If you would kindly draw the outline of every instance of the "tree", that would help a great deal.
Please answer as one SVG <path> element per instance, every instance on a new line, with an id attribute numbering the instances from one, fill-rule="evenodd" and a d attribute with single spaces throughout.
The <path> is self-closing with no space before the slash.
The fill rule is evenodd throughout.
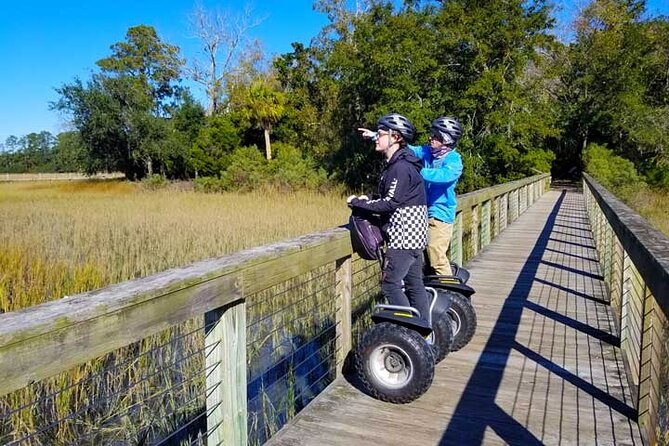
<path id="1" fill-rule="evenodd" d="M 526 175 L 539 165 L 544 166 L 550 155 L 534 156 L 529 153 L 542 149 L 548 139 L 559 137 L 557 117 L 549 96 L 543 93 L 547 58 L 541 56 L 552 47 L 553 39 L 549 34 L 552 21 L 545 1 L 495 0 L 480 2 L 453 0 L 438 3 L 432 2 L 408 1 L 400 8 L 390 1 L 372 1 L 356 2 L 356 8 L 351 11 L 343 0 L 320 0 L 317 5 L 332 21 L 308 50 L 309 60 L 300 47 L 282 58 L 279 65 L 280 79 L 291 87 L 302 85 L 300 93 L 307 93 L 319 119 L 315 126 L 330 145 L 330 164 L 339 178 L 356 187 L 372 183 L 382 162 L 355 133 L 355 127 L 373 125 L 381 115 L 394 111 L 407 115 L 419 129 L 417 141 L 421 141 L 431 120 L 446 113 L 458 117 L 465 126 L 465 134 L 459 144 L 465 160 L 465 173 L 461 182 L 464 190 Z M 287 92 L 293 102 L 296 89 L 292 88 Z M 326 92 L 331 99 L 327 99 L 319 92 Z M 299 80 L 306 75 L 308 82 Z"/>
<path id="2" fill-rule="evenodd" d="M 207 115 L 210 116 L 221 111 L 225 92 L 225 79 L 229 72 L 239 61 L 239 56 L 245 45 L 246 35 L 250 29 L 261 23 L 263 19 L 252 19 L 254 14 L 250 7 L 246 6 L 240 16 L 232 17 L 219 11 L 207 11 L 199 2 L 190 16 L 190 24 L 195 36 L 202 43 L 202 59 L 194 59 L 188 69 L 189 74 L 192 79 L 203 86 L 208 98 Z"/>
<path id="3" fill-rule="evenodd" d="M 254 79 L 248 84 L 237 85 L 231 98 L 231 104 L 234 110 L 240 114 L 243 118 L 262 129 L 264 133 L 266 157 L 269 161 L 272 157 L 270 135 L 273 125 L 284 115 L 286 98 L 284 93 L 280 91 L 276 82 L 272 76 L 260 76 Z"/>
<path id="4" fill-rule="evenodd" d="M 74 126 L 78 129 L 86 152 L 85 170 L 90 173 L 107 170 L 123 171 L 129 179 L 138 179 L 157 171 L 165 172 L 166 165 L 170 160 L 169 149 L 175 147 L 171 138 L 171 124 L 165 119 L 170 118 L 182 98 L 181 89 L 178 85 L 180 69 L 183 62 L 178 56 L 178 48 L 162 42 L 152 27 L 142 25 L 128 29 L 125 41 L 111 45 L 112 55 L 97 62 L 102 71 L 93 75 L 85 85 L 80 79 L 56 89 L 61 98 L 51 106 L 55 109 L 65 111 L 71 115 Z"/>
<path id="5" fill-rule="evenodd" d="M 137 88 L 146 89 L 153 102 L 154 114 L 158 116 L 162 113 L 167 113 L 172 100 L 178 97 L 180 89 L 175 83 L 179 81 L 181 68 L 185 61 L 179 57 L 179 48 L 161 41 L 153 27 L 144 25 L 129 28 L 126 34 L 126 41 L 116 43 L 111 46 L 112 55 L 96 62 L 105 74 L 112 77 L 122 77 L 135 80 L 139 84 Z"/>
<path id="6" fill-rule="evenodd" d="M 645 5 L 643 1 L 620 0 L 593 0 L 583 11 L 576 21 L 576 40 L 565 49 L 557 63 L 564 68 L 561 75 L 560 96 L 561 113 L 565 121 L 564 142 L 567 156 L 579 161 L 585 147 L 592 143 L 608 146 L 618 155 L 633 161 L 638 168 L 649 172 L 666 163 L 669 144 L 669 76 L 666 68 L 669 64 L 669 23 L 666 18 L 645 19 Z M 663 182 L 661 174 L 657 180 Z"/>

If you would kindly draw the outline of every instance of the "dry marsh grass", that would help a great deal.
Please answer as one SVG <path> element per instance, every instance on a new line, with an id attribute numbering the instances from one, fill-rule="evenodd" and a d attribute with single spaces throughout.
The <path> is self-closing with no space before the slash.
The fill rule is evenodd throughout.
<path id="1" fill-rule="evenodd" d="M 86 181 L 62 183 L 0 183 L 0 314 L 118 282 L 148 275 L 205 258 L 217 256 L 335 226 L 345 221 L 348 211 L 342 195 L 307 192 L 283 193 L 269 191 L 249 193 L 203 194 L 173 188 L 150 191 L 139 185 L 121 181 Z M 0 399 L 0 443 L 28 438 L 27 444 L 99 444 L 103 441 L 142 442 L 179 429 L 188 420 L 202 416 L 204 380 L 204 336 L 201 317 L 6 396 Z M 322 313 L 313 314 L 313 322 L 278 312 L 276 306 L 288 305 L 290 298 L 269 299 L 268 307 L 257 309 L 281 316 L 281 321 L 271 319 L 267 327 L 253 328 L 253 342 L 276 323 L 289 324 L 285 330 L 296 328 L 305 335 L 321 328 Z M 312 283 L 291 298 L 301 300 L 304 293 L 314 293 Z M 289 414 L 295 399 L 283 397 L 284 412 Z M 314 303 L 310 299 L 290 308 L 296 313 L 304 312 L 303 306 Z M 248 361 L 257 361 L 254 345 Z M 324 300 L 320 291 L 313 294 L 314 299 Z M 271 412 L 262 417 L 268 420 L 273 417 Z"/>
<path id="2" fill-rule="evenodd" d="M 621 198 L 632 208 L 642 216 L 653 226 L 660 231 L 669 236 L 669 200 L 669 191 L 653 189 L 643 186 L 634 186 L 627 189 L 623 189 L 620 193 Z"/>
<path id="3" fill-rule="evenodd" d="M 0 184 L 0 266 L 0 310 L 5 312 L 105 285 L 148 275 L 174 267 L 338 225 L 344 222 L 348 212 L 341 195 L 306 192 L 285 193 L 269 192 L 210 194 L 170 190 L 149 191 L 128 182 L 111 181 L 89 182 Z"/>

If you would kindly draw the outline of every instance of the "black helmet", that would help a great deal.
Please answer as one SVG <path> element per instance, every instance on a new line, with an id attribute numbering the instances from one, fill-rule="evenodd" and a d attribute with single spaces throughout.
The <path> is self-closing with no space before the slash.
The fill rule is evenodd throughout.
<path id="1" fill-rule="evenodd" d="M 377 124 L 379 128 L 397 131 L 401 135 L 405 142 L 411 142 L 416 134 L 416 130 L 412 123 L 405 117 L 396 113 L 391 113 L 380 118 Z"/>
<path id="2" fill-rule="evenodd" d="M 447 138 L 444 138 L 444 136 L 449 136 L 452 141 L 452 144 L 455 144 L 462 135 L 462 128 L 460 123 L 453 117 L 440 117 L 434 120 L 431 125 L 430 130 L 432 133 L 439 132 L 441 137 L 442 142 L 448 143 Z M 443 135 L 444 132 L 446 135 Z"/>

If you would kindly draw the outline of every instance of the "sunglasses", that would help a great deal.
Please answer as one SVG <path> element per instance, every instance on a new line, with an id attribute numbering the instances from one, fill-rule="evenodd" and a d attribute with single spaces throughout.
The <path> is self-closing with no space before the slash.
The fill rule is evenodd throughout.
<path id="1" fill-rule="evenodd" d="M 384 129 L 378 129 L 372 137 L 372 141 L 375 142 L 382 136 L 387 135 L 390 133 Z"/>
<path id="2" fill-rule="evenodd" d="M 435 133 L 431 133 L 429 137 L 430 140 L 433 140 L 438 142 L 443 143 L 443 139 L 441 135 Z"/>

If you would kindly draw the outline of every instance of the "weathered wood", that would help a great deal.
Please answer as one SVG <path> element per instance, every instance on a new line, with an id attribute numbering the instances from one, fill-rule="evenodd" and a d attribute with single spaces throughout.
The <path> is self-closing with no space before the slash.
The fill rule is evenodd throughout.
<path id="1" fill-rule="evenodd" d="M 481 221 L 480 225 L 481 229 L 480 240 L 480 245 L 481 249 L 488 245 L 491 239 L 491 202 L 492 201 L 488 200 L 481 205 Z"/>
<path id="2" fill-rule="evenodd" d="M 269 259 L 265 262 L 255 264 L 242 271 L 244 293 L 248 296 L 310 271 L 318 267 L 352 254 L 349 236 L 334 239 L 318 245 L 306 247 L 298 252 L 290 253 Z"/>
<path id="3" fill-rule="evenodd" d="M 647 296 L 649 308 L 646 313 L 648 318 L 647 323 L 648 330 L 645 334 L 643 346 L 641 381 L 639 396 L 639 422 L 645 435 L 646 444 L 653 444 L 657 441 L 656 434 L 659 423 L 658 416 L 660 412 L 661 399 L 668 396 L 662 394 L 665 390 L 662 383 L 666 378 L 665 365 L 669 352 L 666 348 L 669 334 L 669 325 L 654 296 L 650 292 Z"/>
<path id="4" fill-rule="evenodd" d="M 468 260 L 474 257 L 478 254 L 480 245 L 480 205 L 476 205 L 471 209 L 469 231 L 470 236 L 469 243 L 469 256 L 465 259 Z"/>
<path id="5" fill-rule="evenodd" d="M 654 444 L 660 396 L 660 370 L 669 353 L 664 350 L 664 342 L 661 326 L 669 313 L 669 238 L 649 226 L 647 222 L 618 200 L 588 175 L 584 175 L 584 192 L 590 213 L 600 222 L 595 230 L 598 249 L 604 259 L 611 253 L 610 289 L 614 308 L 620 305 L 620 322 L 621 346 L 624 353 L 624 363 L 630 386 L 635 391 L 633 401 L 639 412 L 639 419 L 646 444 Z M 622 257 L 618 267 L 617 257 Z"/>
<path id="6" fill-rule="evenodd" d="M 335 273 L 336 287 L 337 310 L 336 313 L 336 333 L 337 375 L 341 376 L 343 369 L 345 360 L 352 347 L 352 335 L 351 331 L 352 323 L 352 308 L 351 304 L 352 296 L 352 260 L 350 256 L 337 260 Z"/>
<path id="7" fill-rule="evenodd" d="M 284 267 L 294 273 L 307 271 L 313 267 L 303 260 L 312 256 L 315 264 L 333 261 L 342 256 L 351 254 L 348 231 L 342 227 L 301 237 L 288 241 L 251 249 L 228 256 L 200 262 L 154 275 L 13 312 L 0 315 L 0 396 L 30 383 L 56 374 L 91 359 L 144 338 L 195 316 L 236 301 L 258 289 L 258 285 L 271 286 L 287 275 L 278 271 L 260 279 L 261 264 L 267 267 Z M 285 264 L 287 258 L 298 264 Z"/>
<path id="8" fill-rule="evenodd" d="M 640 216 L 606 190 L 588 175 L 584 174 L 584 188 L 587 187 L 597 205 L 603 212 L 631 260 L 639 271 L 658 302 L 665 316 L 669 315 L 669 238 L 652 227 Z"/>
<path id="9" fill-rule="evenodd" d="M 493 198 L 503 195 L 512 191 L 516 191 L 526 185 L 539 181 L 545 181 L 550 178 L 550 174 L 542 174 L 515 181 L 514 181 L 472 192 L 458 196 L 458 205 L 457 210 L 460 211 L 466 210 Z"/>
<path id="10" fill-rule="evenodd" d="M 500 211 L 500 232 L 504 231 L 507 227 L 510 222 L 508 209 L 509 203 L 509 195 L 510 194 L 506 193 L 501 196 Z"/>
<path id="11" fill-rule="evenodd" d="M 640 433 L 629 405 L 631 396 L 621 369 L 620 353 L 612 333 L 610 308 L 600 302 L 606 299 L 606 288 L 599 276 L 601 271 L 593 254 L 591 233 L 587 229 L 569 234 L 556 226 L 543 233 L 549 215 L 560 195 L 552 191 L 546 200 L 540 200 L 469 264 L 472 277 L 470 283 L 478 292 L 472 297 L 478 318 L 478 328 L 473 340 L 463 349 L 448 356 L 438 367 L 430 390 L 415 402 L 404 405 L 393 405 L 374 400 L 343 380 L 339 380 L 270 441 L 268 445 L 346 445 L 375 446 L 389 444 L 463 445 L 470 444 L 641 444 Z M 564 201 L 571 206 L 578 206 L 580 194 L 568 193 Z M 559 217 L 568 221 L 571 212 L 560 210 Z M 579 244 L 567 243 L 578 239 Z"/>
<path id="12" fill-rule="evenodd" d="M 460 265 L 463 265 L 463 219 L 462 212 L 457 212 L 455 220 L 453 226 L 452 235 L 449 254 L 450 260 Z"/>
<path id="13" fill-rule="evenodd" d="M 31 327 L 34 331 L 16 329 L 24 336 L 23 340 L 8 330 L 4 334 L 14 342 L 0 346 L 0 395 L 14 391 L 31 383 L 67 370 L 81 363 L 137 341 L 216 307 L 241 298 L 240 280 L 236 274 L 229 274 L 209 281 L 132 305 L 128 305 L 115 309 L 105 308 L 103 296 L 94 296 L 87 312 L 78 307 L 82 302 L 72 305 L 73 317 L 60 316 L 60 325 L 53 326 L 49 320 L 37 319 Z M 12 317 L 17 314 L 9 313 L 4 315 L 4 319 L 14 325 Z M 109 301 L 112 308 L 118 294 L 111 294 Z M 43 317 L 33 306 L 31 314 Z M 72 300 L 62 303 L 66 307 Z"/>
<path id="14" fill-rule="evenodd" d="M 208 443 L 243 445 L 247 444 L 247 387 L 246 356 L 246 306 L 244 301 L 239 301 L 231 305 L 207 313 L 205 318 L 206 328 L 205 346 L 211 346 L 212 351 L 206 356 L 207 414 Z"/>

